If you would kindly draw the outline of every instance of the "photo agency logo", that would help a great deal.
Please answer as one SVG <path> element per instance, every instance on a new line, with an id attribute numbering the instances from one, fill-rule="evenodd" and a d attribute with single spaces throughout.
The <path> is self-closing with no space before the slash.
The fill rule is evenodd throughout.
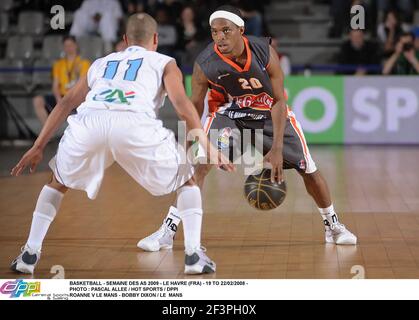
<path id="1" fill-rule="evenodd" d="M 53 14 L 54 14 L 51 19 L 50 22 L 51 29 L 56 30 L 61 29 L 62 31 L 65 27 L 65 11 L 63 6 L 59 5 L 55 5 L 51 7 L 50 13 Z"/>
<path id="2" fill-rule="evenodd" d="M 10 295 L 10 298 L 29 297 L 33 295 L 33 294 L 40 293 L 41 291 L 41 282 L 26 282 L 23 280 L 17 280 L 13 281 L 8 281 L 3 284 L 0 288 L 0 293 L 6 295 Z"/>
<path id="3" fill-rule="evenodd" d="M 350 15 L 351 13 L 351 22 L 350 20 L 351 29 L 356 30 L 365 30 L 365 10 L 363 6 L 361 5 L 355 5 L 351 7 Z"/>
<path id="4" fill-rule="evenodd" d="M 220 165 L 219 158 L 211 154 L 207 154 L 202 144 L 206 144 L 206 141 L 199 141 L 199 137 L 208 137 L 214 148 L 212 150 L 217 150 L 236 165 L 243 165 L 244 175 L 249 175 L 263 168 L 264 164 L 262 155 L 264 142 L 265 137 L 263 133 L 263 129 L 241 129 L 228 127 L 224 127 L 220 129 L 210 129 L 207 135 L 202 129 L 194 129 L 187 131 L 186 122 L 178 121 L 178 152 L 180 156 L 179 163 L 183 165 L 191 162 L 193 165 L 202 164 Z"/>

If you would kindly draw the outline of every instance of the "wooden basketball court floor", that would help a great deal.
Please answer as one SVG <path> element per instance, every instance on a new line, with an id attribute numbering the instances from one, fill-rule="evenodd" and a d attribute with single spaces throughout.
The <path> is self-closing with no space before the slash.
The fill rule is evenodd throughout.
<path id="1" fill-rule="evenodd" d="M 208 254 L 217 264 L 217 273 L 193 278 L 272 279 L 295 278 L 351 278 L 357 275 L 351 271 L 364 269 L 365 278 L 419 278 L 419 147 L 362 146 L 340 147 L 312 147 L 313 156 L 329 183 L 335 206 L 343 223 L 358 236 L 359 244 L 355 246 L 325 245 L 322 221 L 311 198 L 306 194 L 302 180 L 294 171 L 287 171 L 288 194 L 284 203 L 274 211 L 260 212 L 249 207 L 242 194 L 242 186 L 245 178 L 240 170 L 232 175 L 214 170 L 208 178 L 204 195 L 203 244 L 208 248 Z M 138 240 L 156 230 L 165 215 L 175 195 L 154 198 L 142 189 L 116 165 L 108 170 L 98 198 L 93 202 L 81 191 L 69 191 L 44 243 L 42 257 L 33 278 L 52 278 L 51 268 L 56 265 L 63 266 L 66 278 L 183 278 L 183 242 L 182 229 L 178 233 L 173 250 L 150 253 L 143 252 L 135 246 Z M 26 240 L 36 199 L 41 187 L 49 179 L 46 171 L 28 176 L 0 178 L 0 278 L 17 278 L 9 269 L 9 264 Z"/>

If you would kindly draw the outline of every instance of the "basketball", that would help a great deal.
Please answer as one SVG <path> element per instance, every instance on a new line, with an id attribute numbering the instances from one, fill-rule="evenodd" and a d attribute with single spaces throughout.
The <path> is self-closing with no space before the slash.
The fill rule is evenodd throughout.
<path id="1" fill-rule="evenodd" d="M 259 174 L 253 175 L 249 175 L 246 180 L 244 186 L 244 194 L 246 199 L 251 206 L 259 210 L 269 210 L 273 209 L 277 207 L 284 201 L 286 194 L 286 185 L 285 181 L 281 182 L 282 183 L 271 182 L 271 169 L 263 169 Z"/>

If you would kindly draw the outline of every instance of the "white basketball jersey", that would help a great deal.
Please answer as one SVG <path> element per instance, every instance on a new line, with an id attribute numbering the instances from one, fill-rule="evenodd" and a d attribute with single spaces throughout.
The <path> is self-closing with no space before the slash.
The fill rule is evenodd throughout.
<path id="1" fill-rule="evenodd" d="M 112 53 L 105 57 L 99 59 L 94 62 L 89 69 L 87 76 L 88 85 L 91 90 L 86 97 L 85 102 L 79 106 L 78 110 L 88 108 L 112 110 L 120 110 L 138 112 L 152 112 L 156 114 L 158 109 L 162 106 L 166 94 L 165 92 L 162 78 L 166 64 L 174 58 L 153 51 L 149 51 L 139 46 L 131 46 L 121 52 Z"/>

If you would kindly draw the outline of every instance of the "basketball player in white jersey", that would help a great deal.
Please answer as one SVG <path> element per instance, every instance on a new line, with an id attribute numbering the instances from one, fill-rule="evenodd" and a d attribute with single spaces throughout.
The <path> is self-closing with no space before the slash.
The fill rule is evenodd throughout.
<path id="1" fill-rule="evenodd" d="M 210 144 L 202 128 L 197 112 L 185 93 L 181 73 L 173 58 L 155 52 L 158 45 L 157 24 L 151 16 L 142 13 L 130 16 L 124 38 L 129 48 L 121 52 L 111 54 L 94 62 L 90 68 L 86 77 L 82 78 L 54 108 L 34 145 L 12 170 L 11 174 L 17 176 L 28 166 L 33 173 L 42 158 L 43 149 L 55 131 L 67 117 L 69 125 L 60 142 L 56 155 L 49 163 L 53 173 L 50 182 L 43 187 L 37 201 L 28 239 L 19 256 L 12 262 L 11 270 L 24 273 L 32 273 L 40 257 L 43 240 L 58 211 L 65 192 L 70 188 L 85 191 L 91 200 L 97 196 L 106 168 L 115 161 L 133 178 L 153 195 L 163 195 L 177 190 L 178 213 L 184 223 L 185 251 L 185 273 L 195 274 L 215 272 L 216 266 L 201 249 L 201 232 L 202 214 L 201 193 L 193 178 L 193 168 L 178 148 L 173 133 L 163 127 L 156 114 L 157 109 L 162 105 L 166 91 L 179 117 L 185 121 L 188 129 L 193 131 L 212 162 L 216 162 L 229 171 L 235 170 L 233 166 Z M 77 107 L 78 114 L 68 117 L 72 110 Z"/>

